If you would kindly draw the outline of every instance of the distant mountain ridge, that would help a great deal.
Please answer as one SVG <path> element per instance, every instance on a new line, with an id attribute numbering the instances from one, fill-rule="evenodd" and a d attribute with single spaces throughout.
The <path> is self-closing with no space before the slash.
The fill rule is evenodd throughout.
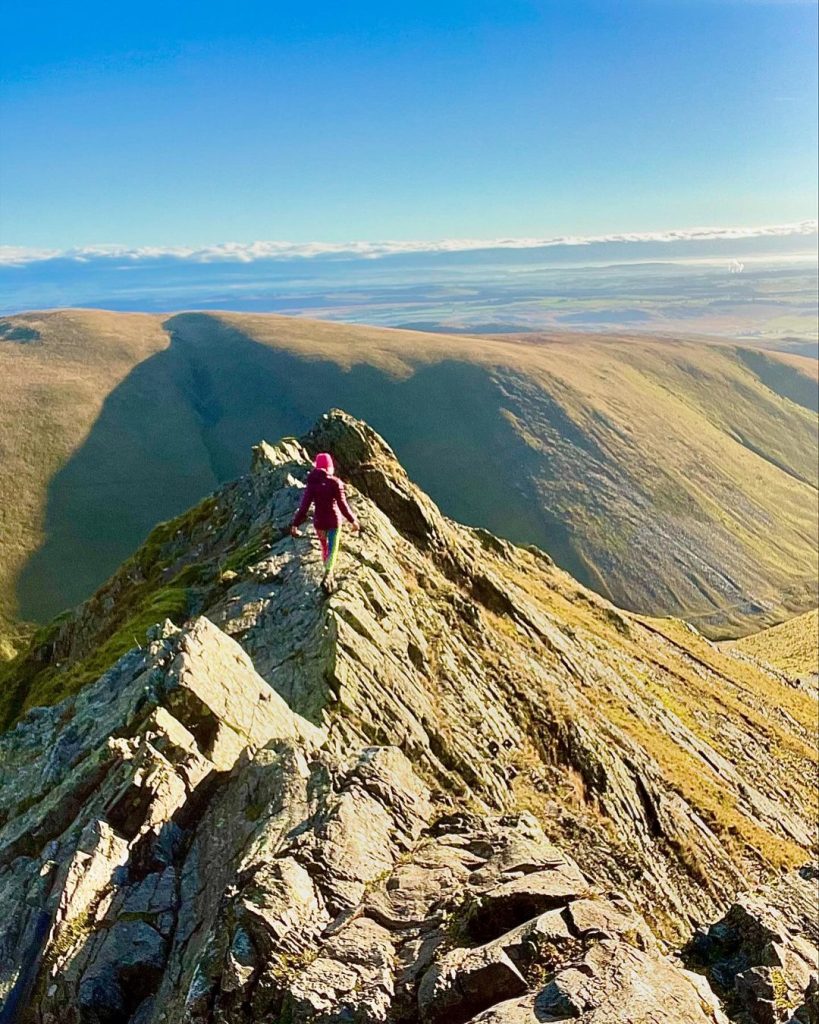
<path id="1" fill-rule="evenodd" d="M 342 405 L 371 422 L 388 438 L 412 473 L 449 514 L 519 542 L 537 543 L 580 579 L 622 605 L 647 612 L 681 614 L 715 636 L 737 635 L 816 605 L 817 438 L 809 360 L 777 358 L 728 346 L 578 335 L 507 341 L 370 328 L 273 316 L 191 313 L 167 317 L 83 310 L 7 317 L 0 342 L 0 372 L 11 385 L 0 398 L 0 503 L 7 510 L 1 521 L 0 602 L 8 619 L 18 614 L 41 621 L 90 594 L 153 527 L 241 471 L 245 450 L 257 437 L 299 433 L 328 405 Z"/>

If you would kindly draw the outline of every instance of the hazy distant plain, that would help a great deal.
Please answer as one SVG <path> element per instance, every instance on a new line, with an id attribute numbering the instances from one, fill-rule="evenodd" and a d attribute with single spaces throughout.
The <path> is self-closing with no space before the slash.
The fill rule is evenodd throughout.
<path id="1" fill-rule="evenodd" d="M 99 256 L 51 259 L 0 267 L 0 313 L 64 307 L 92 307 L 123 311 L 170 312 L 187 309 L 271 312 L 382 326 L 465 333 L 533 332 L 560 330 L 640 331 L 677 336 L 708 335 L 817 355 L 817 267 L 815 238 L 806 238 L 794 247 L 794 240 L 739 240 L 692 244 L 628 243 L 524 249 L 491 249 L 468 252 L 425 252 L 372 258 L 317 256 L 309 258 L 198 261 L 161 255 L 155 257 Z"/>

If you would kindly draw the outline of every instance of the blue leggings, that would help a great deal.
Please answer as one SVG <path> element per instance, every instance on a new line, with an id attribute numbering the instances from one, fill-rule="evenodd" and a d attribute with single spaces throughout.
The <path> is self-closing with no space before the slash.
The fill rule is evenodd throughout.
<path id="1" fill-rule="evenodd" d="M 325 565 L 325 572 L 329 574 L 333 571 L 338 553 L 341 532 L 340 527 L 328 530 L 323 530 L 317 529 L 317 533 L 321 544 L 322 555 Z"/>

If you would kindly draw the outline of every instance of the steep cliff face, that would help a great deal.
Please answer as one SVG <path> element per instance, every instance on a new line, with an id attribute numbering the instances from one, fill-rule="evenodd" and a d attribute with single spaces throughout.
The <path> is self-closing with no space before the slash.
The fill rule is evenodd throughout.
<path id="1" fill-rule="evenodd" d="M 0 738 L 0 1022 L 165 1022 L 524 1022 L 575 1019 L 603 1024 L 667 1021 L 781 1020 L 812 1019 L 806 997 L 816 940 L 807 927 L 816 880 L 805 867 L 815 827 L 815 704 L 803 689 L 718 649 L 681 623 L 627 615 L 581 587 L 543 555 L 450 522 L 409 480 L 386 444 L 364 424 L 334 411 L 302 439 L 256 447 L 251 473 L 152 534 L 142 549 L 83 607 L 40 633 L 5 674 L 5 714 L 18 723 Z M 286 534 L 313 452 L 332 450 L 364 527 L 360 537 L 345 536 L 335 594 L 319 590 L 320 560 L 310 541 Z M 767 889 L 729 911 L 736 894 L 781 876 L 779 903 Z M 689 971 L 668 952 L 686 942 Z"/>

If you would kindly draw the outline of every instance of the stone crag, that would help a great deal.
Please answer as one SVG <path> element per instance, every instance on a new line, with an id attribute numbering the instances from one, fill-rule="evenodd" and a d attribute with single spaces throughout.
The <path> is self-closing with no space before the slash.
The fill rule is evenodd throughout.
<path id="1" fill-rule="evenodd" d="M 630 616 L 582 588 L 544 555 L 451 522 L 410 481 L 385 443 L 364 424 L 333 411 L 303 438 L 255 448 L 251 471 L 184 516 L 157 528 L 140 551 L 88 602 L 37 637 L 11 668 L 7 714 L 17 722 L 0 739 L 0 1023 L 7 1024 L 237 1024 L 247 1022 L 514 1024 L 569 1020 L 609 1024 L 816 1021 L 816 875 L 808 867 L 815 822 L 815 706 L 802 688 L 713 646 L 681 623 Z M 309 541 L 286 535 L 312 455 L 332 450 L 363 525 L 362 535 L 344 539 L 337 590 L 329 599 L 317 588 L 320 566 Z M 161 608 L 168 591 L 185 601 L 124 655 L 117 646 L 146 609 Z"/>

